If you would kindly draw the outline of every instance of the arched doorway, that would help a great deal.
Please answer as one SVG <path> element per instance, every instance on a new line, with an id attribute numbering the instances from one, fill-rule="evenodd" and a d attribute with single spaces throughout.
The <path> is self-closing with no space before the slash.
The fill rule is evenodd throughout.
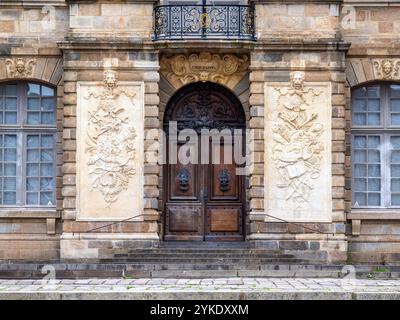
<path id="1" fill-rule="evenodd" d="M 164 240 L 228 241 L 241 241 L 244 237 L 245 188 L 245 177 L 242 168 L 245 164 L 243 156 L 245 145 L 245 114 L 239 100 L 231 91 L 220 85 L 208 82 L 197 82 L 181 88 L 170 100 L 166 109 L 163 126 L 168 137 L 167 142 L 167 163 L 164 167 L 163 175 L 164 187 Z"/>

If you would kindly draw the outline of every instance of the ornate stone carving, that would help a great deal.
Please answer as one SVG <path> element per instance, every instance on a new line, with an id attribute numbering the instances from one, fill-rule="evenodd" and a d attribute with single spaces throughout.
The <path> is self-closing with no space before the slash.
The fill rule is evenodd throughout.
<path id="1" fill-rule="evenodd" d="M 27 78 L 32 77 L 34 71 L 34 67 L 36 63 L 37 62 L 33 59 L 15 58 L 17 59 L 6 59 L 7 73 L 9 78 Z"/>
<path id="2" fill-rule="evenodd" d="M 375 70 L 375 74 L 378 79 L 391 80 L 396 80 L 400 78 L 400 60 L 386 59 L 382 59 L 378 60 L 373 60 L 373 65 Z"/>
<path id="3" fill-rule="evenodd" d="M 310 113 L 307 109 L 309 105 L 320 92 L 312 88 L 306 89 L 304 86 L 304 73 L 300 72 L 295 72 L 291 74 L 291 84 L 290 88 L 274 88 L 279 92 L 277 104 L 280 110 L 277 117 L 278 121 L 272 128 L 273 134 L 273 141 L 272 158 L 280 180 L 276 182 L 278 187 L 285 189 L 286 195 L 286 199 L 294 202 L 297 207 L 304 207 L 310 199 L 310 192 L 314 187 L 314 180 L 320 177 L 322 153 L 324 148 L 320 138 L 323 132 L 324 128 L 323 124 L 318 123 L 318 113 Z"/>
<path id="4" fill-rule="evenodd" d="M 188 83 L 200 81 L 210 81 L 226 85 L 232 88 L 241 80 L 246 72 L 249 65 L 248 57 L 246 55 L 240 56 L 229 54 L 222 55 L 209 53 L 210 52 L 202 52 L 188 55 L 182 54 L 171 56 L 172 57 L 163 56 L 160 63 L 161 67 L 161 72 L 168 81 L 176 88 L 178 88 Z"/>
<path id="5" fill-rule="evenodd" d="M 123 105 L 119 105 L 116 100 L 119 96 L 124 95 L 130 98 L 134 98 L 135 94 L 118 87 L 118 80 L 116 72 L 109 70 L 104 72 L 104 88 L 98 92 L 91 92 L 83 98 L 90 100 L 94 98 L 93 104 L 94 108 L 87 113 L 89 114 L 86 135 L 86 150 L 90 155 L 88 165 L 90 169 L 89 175 L 93 177 L 91 184 L 92 190 L 96 189 L 100 191 L 105 201 L 108 207 L 117 200 L 120 193 L 128 187 L 129 180 L 135 173 L 135 164 L 134 162 L 136 153 L 135 144 L 136 133 L 134 128 L 125 114 L 127 111 Z"/>

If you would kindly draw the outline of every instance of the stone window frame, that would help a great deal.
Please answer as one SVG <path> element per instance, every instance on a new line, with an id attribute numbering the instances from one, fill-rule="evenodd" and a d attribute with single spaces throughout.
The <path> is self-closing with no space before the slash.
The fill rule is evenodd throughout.
<path id="1" fill-rule="evenodd" d="M 16 200 L 16 205 L 6 205 L 0 204 L 0 211 L 14 209 L 35 210 L 39 209 L 56 211 L 57 197 L 56 193 L 57 187 L 57 174 L 56 170 L 57 166 L 57 136 L 58 132 L 57 127 L 57 86 L 50 84 L 27 79 L 29 80 L 14 80 L 2 81 L 0 85 L 17 84 L 17 123 L 14 125 L 0 124 L 0 135 L 11 134 L 15 134 L 17 138 L 16 153 L 17 159 Z M 26 139 L 29 134 L 34 135 L 43 135 L 41 134 L 53 135 L 53 169 L 54 187 L 52 191 L 54 194 L 54 203 L 48 206 L 40 205 L 30 205 L 26 204 L 26 187 L 25 185 L 27 180 L 25 169 L 27 158 L 23 155 L 27 149 Z M 34 84 L 51 88 L 54 92 L 53 97 L 56 103 L 55 107 L 53 111 L 54 115 L 54 120 L 53 124 L 45 125 L 47 124 L 30 125 L 25 123 L 27 115 L 27 96 L 24 89 L 27 84 Z"/>
<path id="2" fill-rule="evenodd" d="M 387 211 L 400 208 L 400 205 L 390 205 L 391 201 L 391 197 L 390 184 L 391 180 L 390 167 L 390 162 L 391 150 L 388 146 L 388 142 L 392 136 L 396 136 L 400 137 L 400 126 L 392 126 L 389 124 L 390 118 L 389 102 L 391 98 L 390 96 L 389 89 L 390 85 L 400 85 L 400 83 L 395 81 L 371 81 L 373 82 L 364 83 L 351 87 L 351 99 L 350 103 L 351 115 L 350 145 L 351 167 L 351 201 L 350 206 L 352 210 L 371 210 L 369 211 L 383 210 Z M 380 206 L 367 205 L 359 206 L 355 206 L 353 202 L 355 197 L 354 182 L 355 177 L 354 174 L 355 170 L 354 165 L 354 136 L 379 136 L 381 140 L 380 143 L 382 147 L 380 150 L 380 169 L 381 191 Z M 370 87 L 373 86 L 380 86 L 380 93 L 379 97 L 380 101 L 380 126 L 359 126 L 361 125 L 355 126 L 352 121 L 354 112 L 353 106 L 353 102 L 355 98 L 353 94 L 354 90 L 365 87 Z"/>

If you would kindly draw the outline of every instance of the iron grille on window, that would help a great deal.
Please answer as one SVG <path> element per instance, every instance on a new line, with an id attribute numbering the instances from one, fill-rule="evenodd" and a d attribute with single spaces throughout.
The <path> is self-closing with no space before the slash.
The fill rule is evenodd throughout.
<path id="1" fill-rule="evenodd" d="M 247 40 L 255 40 L 254 13 L 254 6 L 248 5 L 206 5 L 164 5 L 156 6 L 154 10 L 154 40 L 170 40 L 193 39 L 225 39 L 230 40 L 234 39 Z"/>

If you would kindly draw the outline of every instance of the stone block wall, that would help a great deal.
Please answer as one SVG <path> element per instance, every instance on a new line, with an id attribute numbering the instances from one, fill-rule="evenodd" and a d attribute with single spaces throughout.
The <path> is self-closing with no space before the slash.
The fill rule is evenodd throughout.
<path id="1" fill-rule="evenodd" d="M 250 126 L 252 133 L 253 158 L 255 162 L 251 165 L 250 182 L 250 234 L 247 239 L 254 241 L 255 246 L 286 250 L 312 260 L 330 262 L 328 263 L 342 262 L 346 260 L 347 243 L 345 233 L 344 193 L 345 153 L 345 82 L 344 66 L 346 46 L 340 48 L 327 45 L 321 52 L 306 46 L 299 47 L 298 50 L 288 51 L 283 49 L 270 52 L 266 50 L 253 52 L 251 57 L 250 90 Z M 270 217 L 265 216 L 266 205 L 264 201 L 265 186 L 270 183 L 265 175 L 264 166 L 264 108 L 268 108 L 268 102 L 264 103 L 264 83 L 290 83 L 290 72 L 299 70 L 305 72 L 305 83 L 330 83 L 332 89 L 331 104 L 332 124 L 332 141 L 323 141 L 331 145 L 332 173 L 332 202 L 331 223 L 304 223 L 301 219 L 299 224 L 285 222 L 281 220 L 273 222 Z M 320 201 L 314 198 L 310 201 Z"/>
<path id="2" fill-rule="evenodd" d="M 104 217 L 98 220 L 94 218 L 87 221 L 80 219 L 77 215 L 76 191 L 77 135 L 76 129 L 77 123 L 77 82 L 103 82 L 105 70 L 112 70 L 118 74 L 118 82 L 130 81 L 143 83 L 144 91 L 144 134 L 145 140 L 136 142 L 146 146 L 147 142 L 148 132 L 159 127 L 158 112 L 158 85 L 159 78 L 158 69 L 158 62 L 155 51 L 142 52 L 133 48 L 122 50 L 95 50 L 79 49 L 79 44 L 72 43 L 67 45 L 74 48 L 64 48 L 64 89 L 64 127 L 63 136 L 64 140 L 63 191 L 63 233 L 61 243 L 61 258 L 70 260 L 79 259 L 95 259 L 110 258 L 113 254 L 137 247 L 146 247 L 158 244 L 158 177 L 159 171 L 158 166 L 145 160 L 143 170 L 144 174 L 143 209 L 140 216 L 122 222 L 110 221 L 104 221 Z M 153 139 L 149 139 L 147 143 L 153 143 Z"/>
<path id="3" fill-rule="evenodd" d="M 289 39 L 299 39 L 307 37 L 307 39 L 334 39 L 339 37 L 339 16 L 340 8 L 339 4 L 333 1 L 330 3 L 316 1 L 313 3 L 296 3 L 292 1 L 270 2 L 264 2 L 256 5 L 256 18 L 257 38 L 260 40 L 269 40 L 282 38 Z"/>

